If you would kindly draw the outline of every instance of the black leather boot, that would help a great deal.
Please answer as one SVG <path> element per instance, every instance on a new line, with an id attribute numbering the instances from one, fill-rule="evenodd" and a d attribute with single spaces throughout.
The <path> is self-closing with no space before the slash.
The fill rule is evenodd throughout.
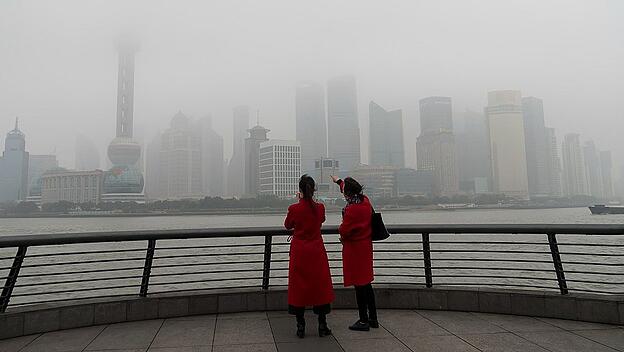
<path id="1" fill-rule="evenodd" d="M 328 328 L 327 323 L 319 323 L 318 331 L 319 333 L 319 337 L 322 337 L 331 335 L 332 333 L 331 329 Z"/>

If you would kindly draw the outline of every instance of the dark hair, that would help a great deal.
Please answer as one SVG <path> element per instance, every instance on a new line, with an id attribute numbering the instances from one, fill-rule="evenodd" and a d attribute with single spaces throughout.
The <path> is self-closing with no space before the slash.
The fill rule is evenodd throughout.
<path id="1" fill-rule="evenodd" d="M 300 178 L 299 183 L 299 189 L 302 195 L 303 195 L 303 199 L 310 200 L 312 200 L 315 192 L 315 183 L 314 179 L 306 174 L 305 174 Z"/>
<path id="2" fill-rule="evenodd" d="M 344 194 L 350 197 L 356 196 L 362 194 L 363 187 L 354 179 L 351 177 L 347 177 L 342 181 L 344 182 L 344 186 L 343 190 Z"/>

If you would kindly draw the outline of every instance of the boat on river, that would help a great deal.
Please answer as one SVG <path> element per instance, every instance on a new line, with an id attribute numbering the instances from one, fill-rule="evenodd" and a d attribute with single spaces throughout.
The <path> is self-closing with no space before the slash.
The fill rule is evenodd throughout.
<path id="1" fill-rule="evenodd" d="M 624 206 L 609 206 L 598 204 L 599 205 L 590 206 L 589 208 L 592 214 L 597 215 L 618 214 L 624 214 Z"/>

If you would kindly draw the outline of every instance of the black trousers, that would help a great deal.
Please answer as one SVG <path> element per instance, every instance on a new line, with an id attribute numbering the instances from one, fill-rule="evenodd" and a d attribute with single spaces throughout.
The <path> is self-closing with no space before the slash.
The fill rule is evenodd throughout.
<path id="1" fill-rule="evenodd" d="M 376 309 L 374 292 L 371 283 L 363 286 L 355 286 L 356 295 L 356 299 L 358 307 L 360 321 L 364 322 L 368 322 L 370 320 L 377 320 L 377 313 Z"/>
<path id="2" fill-rule="evenodd" d="M 318 315 L 318 320 L 319 324 L 326 324 L 326 315 L 331 312 L 331 304 L 324 304 L 326 305 L 313 306 L 313 312 Z M 305 311 L 305 307 L 301 307 L 290 305 L 289 304 L 288 309 L 289 314 L 296 316 L 297 323 L 305 324 L 305 320 L 304 315 Z"/>

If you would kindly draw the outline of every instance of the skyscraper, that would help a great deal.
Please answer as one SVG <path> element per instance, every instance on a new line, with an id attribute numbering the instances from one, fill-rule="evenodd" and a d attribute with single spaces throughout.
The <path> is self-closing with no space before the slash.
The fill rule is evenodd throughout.
<path id="1" fill-rule="evenodd" d="M 421 133 L 417 140 L 417 164 L 418 170 L 427 170 L 432 171 L 434 176 L 433 187 L 433 191 L 434 195 L 450 196 L 459 192 L 459 177 L 457 167 L 455 137 L 453 133 L 451 98 L 447 97 L 429 97 L 420 100 L 420 109 Z"/>
<path id="2" fill-rule="evenodd" d="M 486 112 L 489 130 L 490 151 L 493 188 L 495 192 L 522 199 L 528 199 L 529 195 L 528 188 L 527 169 L 524 128 L 521 95 L 520 91 L 506 90 L 488 92 L 488 104 Z"/>
<path id="3" fill-rule="evenodd" d="M 588 190 L 590 195 L 598 199 L 602 199 L 604 197 L 603 190 L 604 192 L 603 183 L 602 170 L 599 153 L 593 141 L 587 141 L 583 148 L 583 156 L 585 164 L 585 169 L 587 177 Z"/>
<path id="4" fill-rule="evenodd" d="M 603 189 L 603 197 L 608 200 L 613 198 L 615 196 L 614 192 L 613 175 L 613 167 L 612 156 L 611 151 L 600 151 L 600 159 L 602 179 Z"/>
<path id="5" fill-rule="evenodd" d="M 402 110 L 387 111 L 373 101 L 369 102 L 369 130 L 370 166 L 391 166 L 403 168 L 405 163 L 403 135 Z"/>
<path id="6" fill-rule="evenodd" d="M 99 152 L 93 141 L 82 135 L 77 135 L 75 145 L 75 170 L 93 170 L 101 168 L 100 161 L 100 157 Z"/>
<path id="7" fill-rule="evenodd" d="M 267 135 L 269 130 L 258 124 L 249 130 L 249 137 L 245 139 L 245 161 L 244 168 L 245 192 L 244 194 L 249 197 L 254 197 L 258 195 L 260 190 L 259 186 L 260 180 L 259 174 L 260 146 L 262 142 L 268 141 Z"/>
<path id="8" fill-rule="evenodd" d="M 29 155 L 28 180 L 28 197 L 33 197 L 36 201 L 41 195 L 41 187 L 42 175 L 48 171 L 58 168 L 58 162 L 55 155 Z"/>
<path id="9" fill-rule="evenodd" d="M 354 76 L 341 76 L 329 80 L 327 87 L 328 131 L 328 156 L 338 160 L 342 171 L 349 171 L 355 168 L 361 162 L 360 149 L 360 134 L 358 116 L 356 85 Z"/>
<path id="10" fill-rule="evenodd" d="M 549 187 L 551 196 L 558 197 L 562 196 L 562 171 L 561 158 L 555 130 L 552 128 L 546 128 L 546 137 L 548 145 L 548 157 L 547 164 L 549 175 L 550 183 Z"/>
<path id="11" fill-rule="evenodd" d="M 223 139 L 212 127 L 212 120 L 209 115 L 199 121 L 201 133 L 202 153 L 202 168 L 203 190 L 203 194 L 207 196 L 224 196 L 224 164 Z"/>
<path id="12" fill-rule="evenodd" d="M 105 173 L 103 184 L 104 193 L 102 197 L 102 201 L 144 201 L 143 191 L 144 181 L 141 169 L 137 164 L 141 156 L 141 147 L 133 138 L 133 111 L 134 89 L 134 59 L 138 44 L 130 38 L 123 38 L 118 43 L 118 55 L 119 53 L 116 128 L 116 136 L 108 147 L 108 156 L 113 165 L 111 169 Z"/>
<path id="13" fill-rule="evenodd" d="M 564 194 L 568 196 L 589 195 L 583 152 L 581 148 L 580 139 L 580 134 L 566 134 L 562 145 L 563 165 L 563 180 Z"/>
<path id="14" fill-rule="evenodd" d="M 469 192 L 480 193 L 489 192 L 489 188 L 491 172 L 490 167 L 488 135 L 486 120 L 482 113 L 467 110 L 464 114 L 464 132 L 456 136 L 458 156 L 458 166 L 460 183 L 462 191 Z"/>
<path id="15" fill-rule="evenodd" d="M 28 186 L 28 177 L 29 155 L 25 147 L 25 135 L 18 129 L 18 120 L 16 117 L 15 128 L 9 132 L 6 136 L 3 155 L 0 159 L 0 202 L 15 201 L 25 200 L 27 196 Z"/>
<path id="16" fill-rule="evenodd" d="M 230 159 L 228 168 L 227 187 L 227 195 L 238 197 L 243 195 L 245 190 L 244 168 L 245 160 L 245 154 L 244 150 L 245 142 L 248 133 L 250 117 L 249 108 L 248 106 L 238 106 L 233 109 L 233 144 L 232 155 Z"/>
<path id="17" fill-rule="evenodd" d="M 314 82 L 300 82 L 296 88 L 296 138 L 301 144 L 301 163 L 302 173 L 311 173 L 314 169 L 314 160 L 327 156 L 327 134 L 324 91 L 322 86 Z"/>
<path id="18" fill-rule="evenodd" d="M 546 134 L 546 130 L 544 118 L 543 104 L 542 100 L 534 97 L 523 97 L 522 102 L 523 119 L 524 124 L 525 144 L 529 193 L 532 196 L 547 196 L 551 194 L 550 185 L 549 166 L 549 146 Z"/>
<path id="19" fill-rule="evenodd" d="M 259 148 L 259 195 L 274 195 L 281 198 L 294 198 L 298 191 L 298 182 L 301 175 L 301 149 L 299 141 L 273 140 L 261 142 Z"/>

